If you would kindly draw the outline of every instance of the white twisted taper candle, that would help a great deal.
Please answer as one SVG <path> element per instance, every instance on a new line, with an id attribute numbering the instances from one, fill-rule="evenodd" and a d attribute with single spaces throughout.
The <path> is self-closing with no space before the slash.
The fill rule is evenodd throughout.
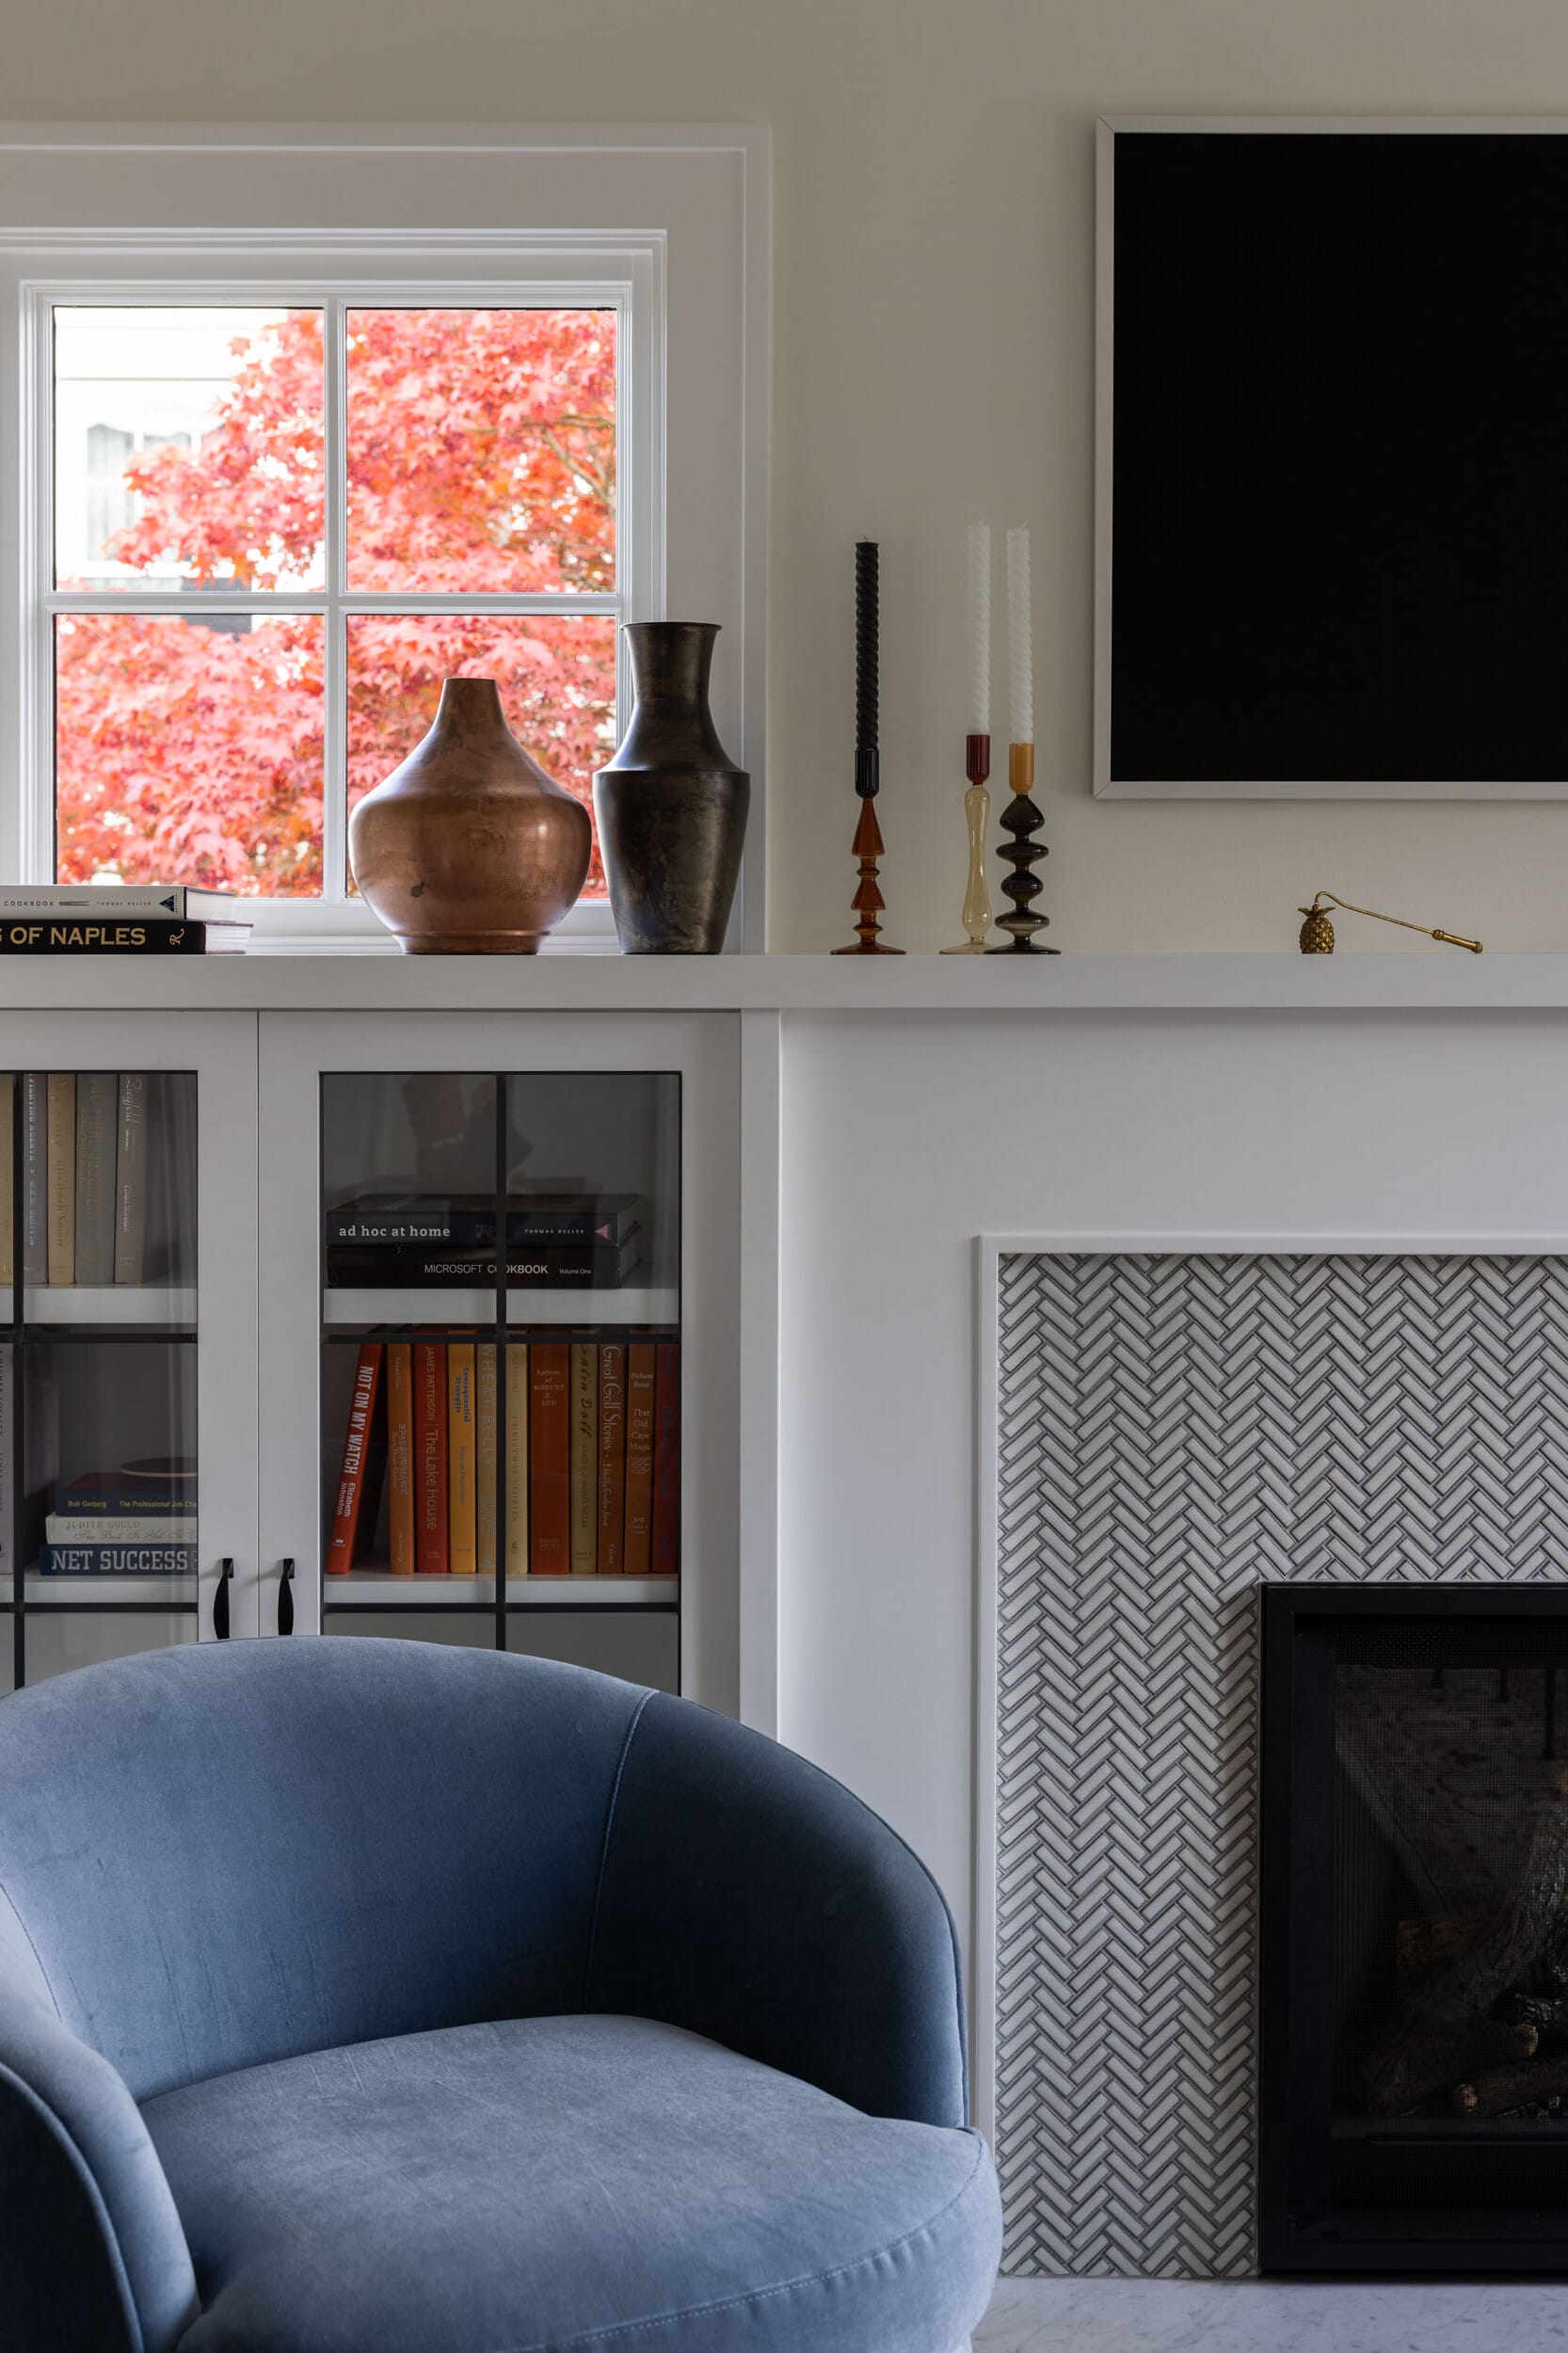
<path id="1" fill-rule="evenodd" d="M 989 736 L 991 532 L 987 523 L 970 523 L 968 535 L 969 663 L 969 704 L 968 733 Z"/>
<path id="2" fill-rule="evenodd" d="M 1034 743 L 1032 679 L 1030 530 L 1026 527 L 1009 528 L 1006 536 L 1006 557 L 1010 661 L 1010 742 L 1016 744 Z"/>

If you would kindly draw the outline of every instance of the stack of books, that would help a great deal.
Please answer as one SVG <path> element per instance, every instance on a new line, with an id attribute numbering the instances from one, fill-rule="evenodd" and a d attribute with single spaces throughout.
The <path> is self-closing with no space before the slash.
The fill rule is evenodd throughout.
<path id="1" fill-rule="evenodd" d="M 0 1286 L 13 1283 L 13 1115 L 22 1117 L 23 1280 L 36 1285 L 144 1285 L 152 1277 L 148 1246 L 150 1160 L 155 1160 L 165 1185 L 171 1180 L 167 1130 L 171 1119 L 170 1080 L 159 1073 L 25 1073 L 15 1090 L 9 1076 L 0 1077 Z"/>
<path id="2" fill-rule="evenodd" d="M 506 1345 L 504 1410 L 505 1572 L 508 1577 L 564 1575 L 675 1576 L 679 1570 L 680 1350 L 674 1337 L 571 1337 Z M 328 1574 L 371 1564 L 386 1490 L 386 1568 L 392 1575 L 495 1575 L 498 1558 L 498 1347 L 492 1343 L 365 1342 L 360 1347 L 327 1557 Z"/>
<path id="3" fill-rule="evenodd" d="M 328 1287 L 408 1288 L 492 1285 L 496 1278 L 496 1221 L 494 1197 L 483 1195 L 419 1196 L 373 1193 L 328 1210 L 325 1221 L 326 1277 Z M 506 1211 L 507 1283 L 548 1289 L 619 1289 L 642 1264 L 642 1205 L 638 1195 L 538 1193 L 509 1199 Z"/>
<path id="4" fill-rule="evenodd" d="M 244 953 L 249 939 L 252 922 L 236 911 L 245 904 L 230 894 L 176 885 L 124 886 L 107 885 L 0 887 L 0 954 L 112 954 L 144 955 Z"/>
<path id="5" fill-rule="evenodd" d="M 196 1466 L 182 1457 L 128 1463 L 118 1469 L 91 1471 L 56 1486 L 39 1557 L 40 1571 L 51 1575 L 194 1575 L 198 1567 Z"/>

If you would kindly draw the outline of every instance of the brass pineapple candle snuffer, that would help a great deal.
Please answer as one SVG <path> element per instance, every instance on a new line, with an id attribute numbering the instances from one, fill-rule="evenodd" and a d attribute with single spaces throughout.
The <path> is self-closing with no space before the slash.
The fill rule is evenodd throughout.
<path id="1" fill-rule="evenodd" d="M 1335 950 L 1335 929 L 1323 904 L 1420 933 L 1441 943 L 1453 945 L 1477 954 L 1483 952 L 1483 944 L 1478 940 L 1458 936 L 1439 928 L 1428 927 L 1351 904 L 1325 889 L 1318 891 L 1311 905 L 1298 909 L 1304 919 L 1300 930 L 1299 946 L 1303 954 L 1332 954 Z"/>

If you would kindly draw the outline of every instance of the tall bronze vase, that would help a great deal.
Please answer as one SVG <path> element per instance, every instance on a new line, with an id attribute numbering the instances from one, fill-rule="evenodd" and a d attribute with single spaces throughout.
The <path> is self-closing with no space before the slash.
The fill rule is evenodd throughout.
<path id="1" fill-rule="evenodd" d="M 740 869 L 749 805 L 749 776 L 732 764 L 715 732 L 707 696 L 717 624 L 654 622 L 627 625 L 635 695 L 632 715 L 614 760 L 593 778 L 600 850 L 620 946 L 624 953 L 718 953 L 723 946 Z"/>
<path id="2" fill-rule="evenodd" d="M 432 728 L 397 769 L 355 807 L 349 821 L 349 859 L 360 892 L 408 953 L 532 953 L 582 892 L 593 840 L 588 813 L 532 760 L 506 725 L 495 680 L 455 677 L 445 680 Z"/>

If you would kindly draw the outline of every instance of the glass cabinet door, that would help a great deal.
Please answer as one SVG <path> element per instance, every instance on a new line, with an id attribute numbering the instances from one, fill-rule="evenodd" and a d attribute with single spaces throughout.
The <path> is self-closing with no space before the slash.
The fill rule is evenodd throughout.
<path id="1" fill-rule="evenodd" d="M 67 1048 L 41 1064 L 0 1074 L 0 1692 L 124 1653 L 246 1630 L 254 1593 L 254 1431 L 210 1425 L 212 1380 L 202 1381 L 203 1357 L 255 1350 L 253 1296 L 234 1275 L 253 1256 L 243 1176 L 229 1204 L 241 1221 L 202 1307 L 214 1216 L 202 1217 L 203 1193 L 232 1172 L 202 1167 L 202 1093 L 210 1075 L 198 1066 L 148 1066 L 146 1023 L 93 1022 L 93 1060 L 70 1053 L 86 1023 L 47 1016 L 27 1022 L 28 1042 Z M 244 1094 L 231 1066 L 218 1091 L 232 1096 L 244 1144 Z M 242 1370 L 229 1396 L 243 1417 L 254 1381 Z"/>
<path id="2" fill-rule="evenodd" d="M 325 1073 L 320 1080 L 323 1630 L 424 1634 L 574 1659 L 668 1689 L 679 1689 L 680 1078 L 678 1072 L 488 1072 Z"/>
<path id="3" fill-rule="evenodd" d="M 725 1251 L 734 1209 L 703 1210 L 714 1182 L 713 1106 L 734 1060 L 730 1023 L 718 1022 L 712 1067 L 692 1068 L 691 1039 L 649 1031 L 648 1067 L 591 1067 L 609 1032 L 588 1016 L 470 1022 L 492 1051 L 461 1066 L 424 1067 L 409 1043 L 450 1051 L 458 1019 L 360 1023 L 383 1049 L 344 1067 L 321 1067 L 323 1037 L 291 1022 L 293 1052 L 277 1056 L 264 1134 L 311 1126 L 314 1179 L 308 1204 L 296 1184 L 293 1225 L 264 1244 L 264 1259 L 309 1258 L 315 1413 L 307 1438 L 295 1381 L 280 1417 L 311 1450 L 314 1525 L 278 1513 L 279 1552 L 295 1562 L 294 1599 L 330 1636 L 382 1635 L 497 1647 L 571 1661 L 673 1691 L 693 1687 L 688 1665 L 700 1648 L 685 1611 L 693 1544 L 687 1506 L 693 1385 L 686 1347 L 689 1278 Z M 288 1304 L 264 1285 L 264 1330 L 287 1348 Z M 695 1201 L 688 1181 L 693 1096 L 704 1107 Z M 726 1382 L 727 1325 L 714 1318 L 708 1377 Z M 280 1429 L 279 1477 L 264 1476 L 264 1497 L 288 1487 Z"/>

